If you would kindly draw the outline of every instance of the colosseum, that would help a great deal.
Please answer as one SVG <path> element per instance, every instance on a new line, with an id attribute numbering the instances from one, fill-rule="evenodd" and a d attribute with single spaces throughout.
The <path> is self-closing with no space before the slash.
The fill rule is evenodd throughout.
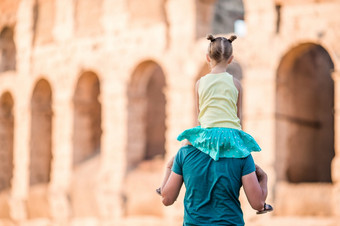
<path id="1" fill-rule="evenodd" d="M 154 189 L 161 184 L 166 161 L 176 153 L 181 144 L 175 139 L 181 131 L 194 125 L 194 83 L 209 70 L 205 60 L 207 43 L 206 34 L 211 33 L 227 36 L 233 33 L 239 35 L 234 45 L 235 60 L 228 70 L 240 79 L 244 90 L 243 101 L 243 129 L 253 135 L 263 150 L 253 155 L 256 160 L 269 174 L 269 202 L 275 207 L 274 213 L 257 216 L 241 193 L 241 201 L 247 225 L 254 226 L 339 226 L 340 219 L 340 0 L 142 0 L 0 0 L 0 226 L 126 226 L 182 226 L 184 188 L 174 206 L 163 207 Z"/>

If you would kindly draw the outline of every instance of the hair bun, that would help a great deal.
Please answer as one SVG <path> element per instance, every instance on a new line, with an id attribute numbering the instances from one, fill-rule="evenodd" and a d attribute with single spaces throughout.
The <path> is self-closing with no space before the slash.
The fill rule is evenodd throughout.
<path id="1" fill-rule="evenodd" d="M 217 39 L 211 34 L 207 35 L 207 40 L 211 40 L 209 41 L 213 42 Z"/>
<path id="2" fill-rule="evenodd" d="M 227 39 L 231 44 L 236 38 L 237 40 L 237 36 L 236 35 L 232 35 L 232 37 L 231 35 L 229 39 Z"/>

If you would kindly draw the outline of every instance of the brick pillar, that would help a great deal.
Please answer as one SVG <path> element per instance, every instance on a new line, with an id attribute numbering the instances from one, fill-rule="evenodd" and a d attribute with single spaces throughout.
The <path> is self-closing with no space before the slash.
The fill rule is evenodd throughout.
<path id="1" fill-rule="evenodd" d="M 335 145 L 335 156 L 332 162 L 332 180 L 334 185 L 333 192 L 333 206 L 334 216 L 335 216 L 340 218 L 340 204 L 339 206 L 340 200 L 340 71 L 337 71 L 332 73 L 332 77 L 334 81 L 334 115 Z"/>

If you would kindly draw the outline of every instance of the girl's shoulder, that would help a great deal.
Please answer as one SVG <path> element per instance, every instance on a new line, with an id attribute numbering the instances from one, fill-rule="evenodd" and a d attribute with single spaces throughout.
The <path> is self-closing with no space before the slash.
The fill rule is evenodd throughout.
<path id="1" fill-rule="evenodd" d="M 200 83 L 204 84 L 204 83 L 219 82 L 226 82 L 230 84 L 234 83 L 235 86 L 239 89 L 240 89 L 241 84 L 239 80 L 237 79 L 232 75 L 227 72 L 223 72 L 223 73 L 216 74 L 212 74 L 210 73 L 205 75 L 198 79 L 196 83 L 196 88 Z"/>

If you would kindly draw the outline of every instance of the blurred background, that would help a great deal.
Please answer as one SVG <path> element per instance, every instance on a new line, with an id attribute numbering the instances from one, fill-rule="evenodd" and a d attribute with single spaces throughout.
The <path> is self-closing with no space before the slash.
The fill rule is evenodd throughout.
<path id="1" fill-rule="evenodd" d="M 162 226 L 182 226 L 184 186 L 176 204 L 164 208 L 155 190 L 162 182 L 166 161 L 176 153 L 181 144 L 175 140 L 180 132 L 194 125 L 196 118 L 194 104 L 194 84 L 210 70 L 204 59 L 209 42 L 204 38 L 210 33 L 227 37 L 235 33 L 239 38 L 233 43 L 235 59 L 227 70 L 241 81 L 243 88 L 243 129 L 254 136 L 262 148 L 261 152 L 253 154 L 255 160 L 269 175 L 269 201 L 276 211 L 265 215 L 256 215 L 241 191 L 241 199 L 246 225 L 309 226 L 336 226 L 340 225 L 340 36 L 340 0 L 334 0 L 77 0 L 0 0 L 0 226 L 107 226 L 111 225 Z"/>

